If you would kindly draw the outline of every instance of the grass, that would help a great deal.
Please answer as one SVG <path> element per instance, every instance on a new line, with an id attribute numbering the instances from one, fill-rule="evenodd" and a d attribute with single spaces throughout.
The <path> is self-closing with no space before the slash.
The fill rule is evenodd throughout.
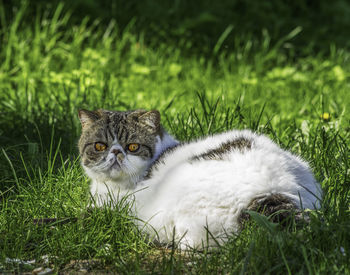
<path id="1" fill-rule="evenodd" d="M 1 38 L 0 59 L 0 174 L 0 272 L 29 272 L 35 267 L 44 265 L 53 267 L 56 272 L 64 270 L 72 260 L 96 260 L 93 270 L 110 270 L 122 273 L 184 273 L 215 274 L 219 273 L 328 274 L 349 274 L 350 232 L 350 164 L 349 157 L 350 141 L 349 106 L 350 52 L 332 45 L 329 49 L 329 55 L 313 54 L 300 57 L 292 53 L 286 54 L 283 46 L 292 44 L 302 30 L 296 27 L 273 43 L 267 31 L 263 32 L 260 41 L 231 37 L 236 46 L 234 51 L 225 51 L 221 44 L 230 33 L 229 27 L 214 44 L 212 56 L 198 54 L 184 55 L 183 48 L 157 40 L 150 46 L 143 32 L 137 32 L 132 21 L 121 31 L 113 20 L 106 26 L 87 18 L 78 23 L 71 24 L 71 14 L 61 4 L 48 11 L 39 11 L 31 21 L 26 20 L 28 4 L 24 1 L 13 18 L 7 18 L 0 3 Z M 249 128 L 269 136 L 282 147 L 300 155 L 310 163 L 325 192 L 322 208 L 313 214 L 311 223 L 300 228 L 293 225 L 287 230 L 282 230 L 259 216 L 253 216 L 253 221 L 237 236 L 232 236 L 227 244 L 212 251 L 182 251 L 161 249 L 151 245 L 135 226 L 129 211 L 130 206 L 124 200 L 117 203 L 114 210 L 110 208 L 87 210 L 89 202 L 88 181 L 80 168 L 77 147 L 80 127 L 76 112 L 80 108 L 94 109 L 99 108 L 122 110 L 140 108 L 160 110 L 164 126 L 181 141 L 236 128 Z M 64 218 L 77 217 L 75 222 L 38 225 L 33 223 L 34 218 Z M 36 259 L 35 264 L 29 265 L 23 261 Z M 178 43 L 186 45 L 186 37 Z M 43 258 L 46 254 L 48 263 Z"/>

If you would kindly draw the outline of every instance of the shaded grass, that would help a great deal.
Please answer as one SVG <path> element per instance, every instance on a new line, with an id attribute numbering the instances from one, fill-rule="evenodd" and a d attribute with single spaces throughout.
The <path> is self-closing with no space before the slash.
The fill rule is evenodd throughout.
<path id="1" fill-rule="evenodd" d="M 254 42 L 249 46 L 254 48 L 258 46 L 260 40 L 268 33 L 271 41 L 274 43 L 297 27 L 303 29 L 301 33 L 293 39 L 293 43 L 285 43 L 282 48 L 283 52 L 295 57 L 299 55 L 312 55 L 317 50 L 324 53 L 329 51 L 329 46 L 333 44 L 341 48 L 350 48 L 348 38 L 350 26 L 350 3 L 345 0 L 334 0 L 330 6 L 327 0 L 311 1 L 286 1 L 272 0 L 265 2 L 250 0 L 223 0 L 219 2 L 214 2 L 209 0 L 191 1 L 180 0 L 172 1 L 151 0 L 147 1 L 130 0 L 126 2 L 119 0 L 114 1 L 108 0 L 78 0 L 74 1 L 60 0 L 45 1 L 41 0 L 36 0 L 34 4 L 28 1 L 25 19 L 30 22 L 32 17 L 37 13 L 45 12 L 49 14 L 53 14 L 58 3 L 65 3 L 63 11 L 73 12 L 73 22 L 78 23 L 87 16 L 93 20 L 97 18 L 102 26 L 107 25 L 112 18 L 116 19 L 121 33 L 133 19 L 135 28 L 140 32 L 145 33 L 145 40 L 148 45 L 158 46 L 160 40 L 175 45 L 182 49 L 182 54 L 196 53 L 200 52 L 208 57 L 216 53 L 216 49 L 230 51 L 240 49 L 243 41 Z M 10 2 L 5 1 L 4 17 L 1 22 L 11 19 L 17 8 L 22 6 L 25 0 L 14 0 Z M 243 39 L 237 40 L 237 36 Z"/>
<path id="2" fill-rule="evenodd" d="M 331 47 L 328 58 L 315 55 L 297 59 L 288 57 L 280 47 L 296 35 L 298 29 L 279 40 L 283 42 L 272 43 L 267 32 L 260 46 L 252 50 L 249 40 L 238 41 L 239 47 L 233 52 L 217 52 L 217 56 L 209 58 L 199 54 L 184 58 L 179 48 L 159 42 L 156 48 L 145 44 L 143 33 L 135 33 L 132 28 L 133 22 L 121 33 L 113 20 L 107 28 L 87 19 L 76 25 L 70 26 L 70 13 L 63 12 L 63 6 L 58 6 L 55 12 L 38 14 L 32 24 L 23 24 L 26 8 L 25 4 L 5 27 L 1 35 L 0 100 L 0 173 L 0 271 L 24 271 L 23 265 L 8 262 L 5 258 L 36 259 L 38 265 L 43 264 L 42 255 L 48 255 L 56 270 L 61 270 L 73 259 L 100 259 L 100 268 L 109 268 L 118 272 L 153 273 L 271 273 L 275 274 L 298 273 L 349 273 L 350 234 L 349 137 L 350 133 L 349 60 L 349 52 Z M 117 203 L 115 211 L 108 208 L 87 210 L 89 204 L 88 182 L 79 165 L 76 144 L 80 129 L 76 113 L 79 108 L 95 109 L 100 108 L 121 110 L 143 108 L 160 110 L 164 126 L 180 140 L 187 140 L 236 128 L 247 128 L 266 134 L 282 147 L 297 153 L 310 162 L 317 179 L 322 183 L 325 194 L 321 210 L 313 213 L 310 224 L 298 229 L 292 224 L 287 231 L 256 218 L 237 236 L 232 236 L 227 244 L 213 251 L 195 251 L 181 252 L 174 249 L 161 249 L 151 245 L 134 224 L 129 210 L 132 206 L 124 200 Z M 64 224 L 34 225 L 33 218 L 63 218 L 76 217 L 78 221 Z M 325 112 L 330 113 L 331 118 L 321 117 Z"/>

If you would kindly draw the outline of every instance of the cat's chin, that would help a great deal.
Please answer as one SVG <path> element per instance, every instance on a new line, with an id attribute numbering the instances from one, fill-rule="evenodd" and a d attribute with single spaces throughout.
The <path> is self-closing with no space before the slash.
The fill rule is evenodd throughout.
<path id="1" fill-rule="evenodd" d="M 111 165 L 111 167 L 104 171 L 95 171 L 92 169 L 84 166 L 84 169 L 86 173 L 90 178 L 99 182 L 110 181 L 124 181 L 127 176 L 125 173 L 117 163 L 117 165 L 113 164 L 113 169 Z"/>
<path id="2" fill-rule="evenodd" d="M 128 176 L 123 170 L 120 165 L 116 160 L 115 162 L 108 170 L 110 179 L 115 180 L 124 180 L 129 177 Z"/>
<path id="3" fill-rule="evenodd" d="M 111 168 L 109 174 L 111 179 L 113 180 L 117 180 L 124 179 L 126 175 L 125 174 L 121 169 L 120 167 L 116 168 Z"/>

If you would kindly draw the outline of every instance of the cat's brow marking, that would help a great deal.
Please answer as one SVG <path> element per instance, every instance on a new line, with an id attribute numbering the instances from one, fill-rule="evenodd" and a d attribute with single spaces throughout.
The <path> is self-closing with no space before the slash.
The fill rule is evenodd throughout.
<path id="1" fill-rule="evenodd" d="M 120 141 L 122 137 L 124 131 L 124 127 L 123 126 L 119 126 L 118 130 L 117 135 L 118 140 Z"/>
<path id="2" fill-rule="evenodd" d="M 207 160 L 223 160 L 223 156 L 233 150 L 238 150 L 243 153 L 246 150 L 250 150 L 252 145 L 252 141 L 243 137 L 241 137 L 236 139 L 223 143 L 218 147 L 196 156 L 192 157 L 190 161 Z"/>
<path id="3" fill-rule="evenodd" d="M 125 141 L 128 141 L 129 133 L 129 131 L 126 131 L 125 137 Z"/>
<path id="4" fill-rule="evenodd" d="M 113 140 L 114 137 L 113 132 L 111 130 L 109 126 L 108 128 L 109 134 Z"/>
<path id="5" fill-rule="evenodd" d="M 111 134 L 111 132 L 109 126 L 110 122 L 110 118 L 108 115 L 107 119 L 106 124 L 105 134 L 107 142 L 109 140 L 109 136 L 110 134 L 112 139 L 113 137 Z"/>

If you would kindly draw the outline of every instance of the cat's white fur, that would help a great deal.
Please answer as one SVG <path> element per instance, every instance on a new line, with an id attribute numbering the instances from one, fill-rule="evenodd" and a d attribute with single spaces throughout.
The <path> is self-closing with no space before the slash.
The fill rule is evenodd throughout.
<path id="1" fill-rule="evenodd" d="M 180 242 L 181 246 L 198 247 L 206 243 L 208 236 L 214 236 L 217 240 L 222 241 L 228 233 L 237 232 L 240 227 L 238 219 L 243 210 L 247 208 L 250 202 L 254 199 L 272 194 L 281 194 L 289 198 L 300 208 L 306 208 L 313 209 L 319 207 L 322 194 L 321 188 L 311 173 L 307 163 L 300 158 L 280 148 L 268 138 L 262 135 L 258 135 L 248 130 L 241 131 L 233 130 L 219 135 L 211 136 L 186 144 L 180 145 L 159 162 L 153 171 L 150 179 L 138 182 L 133 182 L 124 178 L 102 180 L 87 171 L 92 180 L 91 191 L 98 198 L 98 205 L 108 201 L 111 195 L 117 199 L 121 196 L 133 194 L 135 198 L 135 206 L 136 216 L 148 224 L 144 227 L 151 235 L 155 236 L 155 230 L 159 241 L 169 243 L 174 239 Z M 220 160 L 191 160 L 192 157 L 202 154 L 219 147 L 223 143 L 237 139 L 242 137 L 252 141 L 251 148 L 243 151 L 234 148 Z M 155 158 L 165 149 L 178 143 L 167 133 L 164 138 L 158 141 Z M 137 163 L 136 159 L 132 160 L 141 171 L 145 166 Z"/>

